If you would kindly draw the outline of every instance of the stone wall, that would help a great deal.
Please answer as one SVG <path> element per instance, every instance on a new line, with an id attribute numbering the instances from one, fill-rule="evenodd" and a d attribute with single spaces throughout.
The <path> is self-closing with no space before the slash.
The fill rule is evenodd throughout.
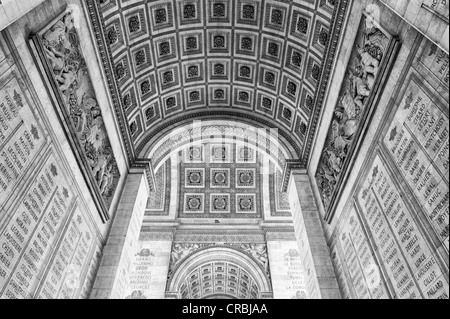
<path id="1" fill-rule="evenodd" d="M 144 214 L 146 201 L 148 197 L 148 186 L 146 177 L 142 170 L 136 169 L 132 169 L 129 174 L 122 195 L 104 250 L 98 273 L 91 293 L 90 298 L 103 299 L 117 299 L 125 297 L 126 288 L 129 284 L 130 276 L 130 267 L 138 242 Z"/>
<path id="2" fill-rule="evenodd" d="M 415 1 L 407 0 L 381 0 L 385 4 L 406 21 L 418 29 L 432 41 L 447 52 L 449 52 L 449 0 L 419 0 Z"/>
<path id="3" fill-rule="evenodd" d="M 449 112 L 448 55 L 379 1 L 354 1 L 342 41 L 340 51 L 327 97 L 313 155 L 310 162 L 309 174 L 317 200 L 341 293 L 344 298 L 449 298 L 448 179 L 448 116 Z M 379 93 L 372 118 L 368 119 L 364 138 L 355 152 L 348 176 L 338 198 L 333 214 L 327 215 L 320 199 L 319 188 L 315 179 L 328 127 L 331 123 L 332 109 L 337 102 L 337 94 L 348 64 L 362 11 L 369 4 L 375 4 L 380 8 L 379 23 L 383 29 L 400 40 L 401 47 L 390 73 L 384 80 L 384 89 Z"/>
<path id="4" fill-rule="evenodd" d="M 118 189 L 112 201 L 109 213 L 110 220 L 106 222 L 102 220 L 60 121 L 53 101 L 45 83 L 45 76 L 39 73 L 28 42 L 28 36 L 36 32 L 58 17 L 65 9 L 68 4 L 74 4 L 83 12 L 83 4 L 79 1 L 62 2 L 57 0 L 44 2 L 33 10 L 20 8 L 21 16 L 0 33 L 0 234 L 0 298 L 85 298 L 89 296 L 96 274 L 102 251 L 127 173 L 119 136 L 105 86 L 87 21 L 81 13 L 78 33 L 82 50 L 105 121 L 108 133 L 121 175 Z M 27 2 L 37 5 L 39 1 Z M 0 17 L 5 7 L 0 9 Z"/>
<path id="5" fill-rule="evenodd" d="M 30 11 L 36 7 L 45 0 L 30 0 L 32 1 L 21 2 L 19 3 L 15 1 L 4 1 L 0 3 L 0 30 L 2 30 Z"/>

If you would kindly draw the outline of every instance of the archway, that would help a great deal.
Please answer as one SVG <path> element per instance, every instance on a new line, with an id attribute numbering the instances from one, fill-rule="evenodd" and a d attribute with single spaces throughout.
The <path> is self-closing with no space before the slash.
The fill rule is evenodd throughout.
<path id="1" fill-rule="evenodd" d="M 183 299 L 215 299 L 219 298 L 236 299 L 257 299 L 271 294 L 272 288 L 268 275 L 255 259 L 240 251 L 232 248 L 224 247 L 215 247 L 202 250 L 189 256 L 181 263 L 177 266 L 169 277 L 167 284 L 167 294 Z"/>

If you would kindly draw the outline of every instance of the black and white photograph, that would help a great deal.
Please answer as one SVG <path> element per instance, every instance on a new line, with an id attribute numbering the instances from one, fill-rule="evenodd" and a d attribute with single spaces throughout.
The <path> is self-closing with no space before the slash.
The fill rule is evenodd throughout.
<path id="1" fill-rule="evenodd" d="M 138 299 L 152 309 L 166 309 L 166 314 L 151 318 L 280 318 L 282 311 L 295 311 L 312 300 L 367 299 L 449 299 L 449 0 L 0 0 L 0 307 L 9 303 L 4 299 Z"/>

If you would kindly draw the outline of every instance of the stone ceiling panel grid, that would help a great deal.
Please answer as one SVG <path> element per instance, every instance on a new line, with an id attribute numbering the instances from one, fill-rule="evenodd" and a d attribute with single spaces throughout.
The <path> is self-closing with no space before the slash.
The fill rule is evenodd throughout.
<path id="1" fill-rule="evenodd" d="M 261 164 L 255 151 L 249 152 L 238 145 L 226 143 L 221 144 L 215 142 L 186 147 L 182 152 L 181 158 L 191 160 L 191 154 L 199 159 L 194 162 L 182 162 L 178 164 L 180 175 L 179 192 L 179 218 L 262 218 L 262 185 Z M 196 152 L 191 152 L 195 146 Z M 240 163 L 236 163 L 238 158 Z"/>
<path id="2" fill-rule="evenodd" d="M 135 130 L 137 116 L 144 131 L 139 137 L 133 136 L 135 150 L 139 153 L 148 137 L 164 128 L 165 124 L 186 117 L 183 111 L 194 112 L 210 109 L 221 111 L 227 108 L 238 116 L 252 110 L 248 115 L 258 121 L 283 130 L 283 134 L 292 138 L 299 155 L 304 152 L 303 147 L 309 134 L 295 120 L 301 116 L 301 122 L 309 131 L 316 91 L 322 71 L 322 64 L 330 40 L 331 20 L 337 1 L 327 0 L 285 1 L 265 0 L 225 0 L 143 1 L 107 0 L 97 4 L 103 25 L 101 30 L 107 46 L 111 53 L 110 58 L 124 113 L 127 118 L 128 131 Z M 139 116 L 135 115 L 136 108 L 140 108 Z"/>

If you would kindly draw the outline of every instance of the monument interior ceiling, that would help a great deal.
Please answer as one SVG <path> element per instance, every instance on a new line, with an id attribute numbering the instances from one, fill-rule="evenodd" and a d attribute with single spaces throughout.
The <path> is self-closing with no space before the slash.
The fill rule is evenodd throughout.
<path id="1" fill-rule="evenodd" d="M 116 97 L 125 118 L 123 122 L 136 154 L 145 157 L 142 150 L 155 135 L 183 120 L 195 117 L 199 119 L 206 116 L 224 118 L 235 117 L 267 127 L 277 127 L 281 133 L 294 147 L 299 158 L 307 158 L 311 148 L 311 143 L 320 107 L 322 78 L 327 76 L 324 63 L 333 56 L 335 46 L 331 46 L 333 26 L 331 21 L 336 21 L 338 2 L 330 0 L 284 1 L 260 0 L 216 0 L 152 1 L 104 0 L 99 3 L 90 3 L 99 13 L 99 28 L 102 38 L 97 39 L 100 46 L 104 46 L 104 65 L 110 76 L 112 95 Z"/>
<path id="2" fill-rule="evenodd" d="M 95 0 L 0 0 L 0 299 L 376 299 L 449 299 L 449 40 L 449 1 L 430 0 Z"/>

